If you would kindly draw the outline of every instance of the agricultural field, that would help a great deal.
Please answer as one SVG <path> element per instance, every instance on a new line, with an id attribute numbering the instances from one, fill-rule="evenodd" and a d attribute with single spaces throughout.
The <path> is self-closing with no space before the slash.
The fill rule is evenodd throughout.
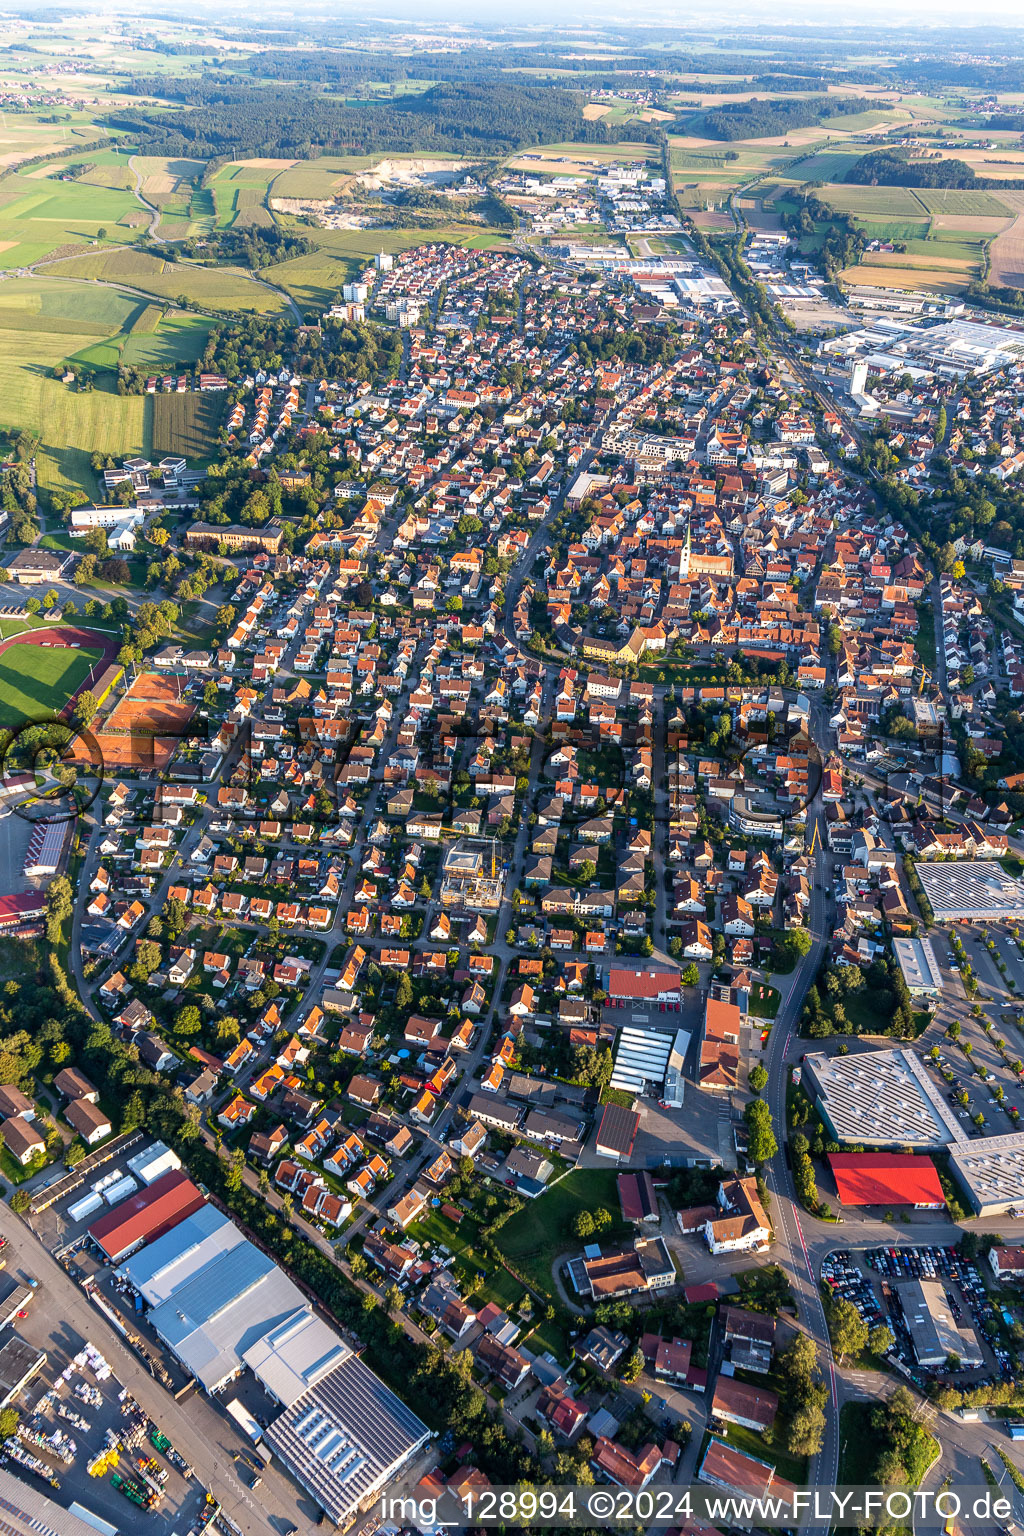
<path id="1" fill-rule="evenodd" d="M 107 345 L 108 339 L 129 330 L 143 304 L 118 290 L 93 288 L 41 278 L 19 278 L 0 284 L 0 425 L 38 432 L 37 474 L 43 489 L 73 489 L 91 500 L 97 491 L 88 460 L 97 448 L 118 455 L 148 451 L 148 403 L 140 397 L 121 397 L 101 387 L 92 392 L 78 392 L 54 379 L 53 368 L 76 354 Z M 156 341 L 159 331 L 139 341 Z"/>
<path id="2" fill-rule="evenodd" d="M 0 730 L 9 730 L 29 720 L 59 713 L 88 676 L 92 667 L 104 654 L 102 649 L 73 649 L 65 644 L 48 646 L 20 643 L 6 647 L 0 654 Z"/>
<path id="3" fill-rule="evenodd" d="M 50 178 L 34 178 L 30 172 L 18 172 L 3 182 L 0 200 L 0 267 L 23 267 L 63 248 L 95 243 L 102 228 L 105 241 L 129 242 L 137 237 L 132 225 L 124 221 L 143 213 L 133 193 L 114 187 L 98 186 L 79 181 L 60 182 Z"/>
<path id="4" fill-rule="evenodd" d="M 52 108 L 41 108 L 39 113 L 5 113 L 0 128 L 0 169 L 9 167 L 42 154 L 58 153 L 66 149 L 74 149 L 76 143 L 90 143 L 107 136 L 107 128 L 95 122 L 89 114 L 78 110 L 68 110 L 69 121 L 58 124 L 42 121 L 43 117 L 53 116 Z"/>
<path id="5" fill-rule="evenodd" d="M 47 271 L 55 275 L 119 283 L 158 298 L 173 300 L 184 294 L 192 302 L 216 310 L 273 313 L 286 307 L 283 297 L 249 278 L 239 269 L 232 267 L 207 267 L 185 262 L 168 262 L 148 252 L 130 250 L 92 253 L 49 264 Z"/>
<path id="6" fill-rule="evenodd" d="M 239 162 L 226 165 L 216 173 L 207 189 L 211 193 L 217 229 L 250 225 L 269 226 L 274 222 L 265 205 L 269 186 L 277 172 L 272 166 L 260 166 L 250 162 Z"/>
<path id="7" fill-rule="evenodd" d="M 152 398 L 152 449 L 157 458 L 179 454 L 185 456 L 193 467 L 199 461 L 206 461 L 212 456 L 216 443 L 216 435 L 225 422 L 226 412 L 223 394 L 180 393 L 158 394 Z"/>

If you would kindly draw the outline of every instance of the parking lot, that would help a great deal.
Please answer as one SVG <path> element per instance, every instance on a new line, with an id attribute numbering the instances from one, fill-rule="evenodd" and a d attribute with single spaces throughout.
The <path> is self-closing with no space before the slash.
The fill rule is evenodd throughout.
<path id="1" fill-rule="evenodd" d="M 997 1313 L 978 1265 L 962 1257 L 954 1246 L 906 1246 L 853 1250 L 836 1250 L 823 1261 L 821 1279 L 833 1292 L 852 1303 L 870 1328 L 888 1325 L 896 1341 L 888 1357 L 919 1383 L 936 1371 L 922 1369 L 917 1363 L 900 1298 L 900 1285 L 914 1279 L 939 1281 L 955 1322 L 972 1325 L 985 1357 L 985 1365 L 980 1369 L 955 1373 L 957 1378 L 973 1386 L 1013 1375 L 1013 1358 L 999 1334 Z M 939 1374 L 950 1375 L 945 1368 Z"/>

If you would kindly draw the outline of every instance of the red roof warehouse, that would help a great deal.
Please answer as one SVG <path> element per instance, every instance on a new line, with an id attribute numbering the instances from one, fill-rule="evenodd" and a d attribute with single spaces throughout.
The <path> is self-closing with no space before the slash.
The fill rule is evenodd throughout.
<path id="1" fill-rule="evenodd" d="M 922 1155 L 881 1153 L 830 1154 L 828 1159 L 835 1179 L 840 1203 L 852 1206 L 895 1205 L 919 1208 L 941 1208 L 945 1202 L 939 1176 L 931 1159 Z"/>
<path id="2" fill-rule="evenodd" d="M 89 1229 L 89 1236 L 111 1263 L 119 1262 L 139 1246 L 160 1236 L 204 1205 L 204 1198 L 197 1187 L 179 1170 L 164 1175 L 147 1188 L 128 1199 L 93 1224 Z"/>

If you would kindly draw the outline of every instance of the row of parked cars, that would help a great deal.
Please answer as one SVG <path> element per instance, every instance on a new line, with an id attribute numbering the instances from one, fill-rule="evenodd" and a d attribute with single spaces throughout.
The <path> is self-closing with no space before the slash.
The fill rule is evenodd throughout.
<path id="1" fill-rule="evenodd" d="M 822 1266 L 822 1280 L 837 1295 L 842 1297 L 853 1305 L 870 1329 L 886 1322 L 871 1282 L 852 1263 L 849 1251 L 844 1250 L 828 1255 Z"/>

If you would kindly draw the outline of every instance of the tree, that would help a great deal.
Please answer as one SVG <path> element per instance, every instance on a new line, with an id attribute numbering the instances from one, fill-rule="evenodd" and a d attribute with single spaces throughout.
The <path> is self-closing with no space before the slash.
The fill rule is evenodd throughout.
<path id="1" fill-rule="evenodd" d="M 629 1357 L 622 1368 L 620 1374 L 622 1381 L 628 1384 L 636 1381 L 642 1373 L 645 1365 L 645 1360 L 643 1352 L 638 1346 Z"/>
<path id="2" fill-rule="evenodd" d="M 588 859 L 582 861 L 578 867 L 577 873 L 582 883 L 587 884 L 593 880 L 596 873 L 596 866 L 594 862 Z"/>
<path id="3" fill-rule="evenodd" d="M 48 943 L 53 946 L 59 943 L 63 924 L 71 916 L 73 899 L 71 884 L 66 876 L 59 876 L 50 882 L 46 895 L 46 935 Z"/>
<path id="4" fill-rule="evenodd" d="M 759 1062 L 750 1071 L 748 1079 L 751 1090 L 756 1094 L 760 1094 L 768 1082 L 768 1073 L 763 1064 Z"/>
<path id="5" fill-rule="evenodd" d="M 827 1318 L 833 1350 L 841 1364 L 846 1357 L 856 1358 L 860 1356 L 868 1346 L 869 1336 L 869 1327 L 852 1303 L 840 1296 L 832 1300 L 828 1307 Z"/>
<path id="6" fill-rule="evenodd" d="M 595 1230 L 594 1216 L 588 1209 L 578 1212 L 573 1224 L 574 1235 L 580 1240 L 584 1240 L 592 1235 Z"/>
<path id="7" fill-rule="evenodd" d="M 189 1004 L 179 1010 L 174 1019 L 173 1028 L 175 1033 L 183 1037 L 187 1037 L 198 1033 L 201 1026 L 201 1018 L 198 1007 L 193 1004 Z"/>
<path id="8" fill-rule="evenodd" d="M 868 1347 L 873 1355 L 880 1356 L 884 1355 L 894 1346 L 895 1338 L 891 1329 L 885 1325 L 878 1325 L 870 1329 L 868 1337 Z"/>
<path id="9" fill-rule="evenodd" d="M 405 1010 L 412 1006 L 413 992 L 411 981 L 407 973 L 403 973 L 399 979 L 396 991 L 395 1002 L 396 1009 Z"/>
<path id="10" fill-rule="evenodd" d="M 692 987 L 699 985 L 700 978 L 698 966 L 695 962 L 690 962 L 683 970 L 681 974 L 681 984 L 685 986 Z"/>
<path id="11" fill-rule="evenodd" d="M 756 1165 L 760 1165 L 771 1160 L 778 1153 L 778 1144 L 774 1133 L 771 1113 L 766 1103 L 760 1099 L 755 1099 L 745 1107 L 744 1116 L 748 1130 L 748 1158 Z"/>
<path id="12" fill-rule="evenodd" d="M 75 702 L 73 712 L 74 723 L 80 728 L 85 728 L 89 726 L 96 715 L 99 705 L 94 693 L 90 690 L 86 689 L 79 694 Z"/>

